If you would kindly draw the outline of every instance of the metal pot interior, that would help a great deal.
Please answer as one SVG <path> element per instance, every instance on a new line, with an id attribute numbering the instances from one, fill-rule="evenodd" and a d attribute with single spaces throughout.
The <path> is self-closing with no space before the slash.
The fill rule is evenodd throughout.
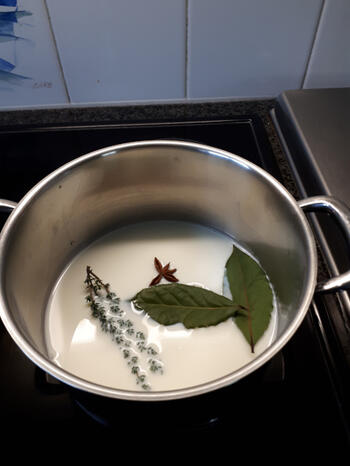
<path id="1" fill-rule="evenodd" d="M 188 220 L 210 226 L 228 234 L 250 250 L 258 259 L 270 278 L 277 296 L 280 313 L 276 344 L 254 366 L 261 364 L 275 353 L 292 335 L 303 318 L 314 291 L 316 270 L 314 244 L 304 215 L 291 197 L 280 184 L 262 170 L 240 158 L 210 147 L 177 141 L 153 141 L 120 145 L 100 150 L 71 162 L 47 177 L 28 193 L 13 212 L 3 230 L 0 245 L 2 318 L 12 336 L 26 354 L 41 367 L 69 383 L 103 393 L 103 388 L 88 387 L 76 377 L 66 374 L 49 360 L 44 337 L 44 316 L 48 298 L 57 279 L 71 259 L 85 246 L 103 234 L 125 224 L 152 219 Z M 253 365 L 226 380 L 233 381 L 254 369 Z M 106 395 L 114 396 L 113 390 Z"/>

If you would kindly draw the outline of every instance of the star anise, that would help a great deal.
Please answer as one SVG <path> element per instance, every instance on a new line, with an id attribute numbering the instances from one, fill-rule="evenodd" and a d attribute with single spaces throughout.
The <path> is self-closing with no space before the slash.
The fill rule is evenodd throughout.
<path id="1" fill-rule="evenodd" d="M 158 274 L 151 282 L 149 286 L 153 286 L 159 284 L 163 277 L 164 278 L 170 282 L 178 282 L 178 280 L 174 275 L 174 273 L 178 270 L 176 269 L 170 269 L 170 263 L 167 264 L 163 267 L 161 263 L 158 258 L 154 257 L 154 264 Z"/>

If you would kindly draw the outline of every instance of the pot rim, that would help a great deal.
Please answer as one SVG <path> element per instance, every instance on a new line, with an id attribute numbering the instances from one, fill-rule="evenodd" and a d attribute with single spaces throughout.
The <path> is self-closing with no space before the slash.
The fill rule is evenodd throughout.
<path id="1" fill-rule="evenodd" d="M 14 341 L 32 362 L 59 380 L 75 388 L 81 389 L 104 397 L 138 401 L 164 401 L 192 397 L 223 388 L 240 380 L 262 366 L 276 354 L 291 338 L 303 320 L 308 310 L 314 294 L 317 276 L 317 258 L 316 247 L 312 231 L 304 213 L 294 198 L 280 182 L 263 169 L 242 157 L 212 146 L 192 142 L 162 139 L 149 140 L 124 143 L 110 146 L 93 151 L 79 157 L 63 165 L 46 176 L 27 192 L 10 215 L 0 233 L 0 317 L 5 327 Z M 310 268 L 309 280 L 298 312 L 293 320 L 283 332 L 279 338 L 274 342 L 261 354 L 248 364 L 233 372 L 212 381 L 180 389 L 147 392 L 117 389 L 91 382 L 69 372 L 51 362 L 32 346 L 30 342 L 13 323 L 5 301 L 3 290 L 5 275 L 4 258 L 7 244 L 11 234 L 11 230 L 15 227 L 17 219 L 21 213 L 41 191 L 63 173 L 78 168 L 90 160 L 117 154 L 120 150 L 152 146 L 163 146 L 161 145 L 194 149 L 213 156 L 232 160 L 246 169 L 255 171 L 270 184 L 288 201 L 306 233 L 307 243 L 307 254 L 309 258 Z"/>

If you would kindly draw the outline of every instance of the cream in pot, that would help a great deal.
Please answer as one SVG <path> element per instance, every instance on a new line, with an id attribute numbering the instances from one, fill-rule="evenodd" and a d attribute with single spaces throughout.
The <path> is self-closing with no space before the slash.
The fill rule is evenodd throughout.
<path id="1" fill-rule="evenodd" d="M 185 222 L 155 221 L 139 223 L 119 229 L 97 241 L 80 253 L 69 266 L 59 281 L 48 306 L 46 328 L 47 344 L 53 360 L 61 367 L 78 376 L 102 385 L 121 389 L 142 390 L 145 384 L 139 382 L 132 369 L 138 368 L 145 375 L 149 390 L 169 390 L 199 385 L 229 374 L 247 364 L 260 354 L 273 342 L 277 325 L 277 310 L 275 305 L 269 327 L 252 352 L 249 345 L 232 318 L 215 326 L 187 330 L 181 322 L 168 327 L 159 324 L 141 311 L 136 310 L 129 300 L 149 284 L 156 272 L 153 265 L 154 256 L 159 257 L 177 267 L 176 276 L 182 283 L 205 287 L 219 294 L 227 293 L 224 278 L 225 264 L 232 252 L 234 243 L 230 237 L 212 229 L 196 224 Z M 133 323 L 133 334 L 121 333 L 132 346 L 126 348 L 120 347 L 108 333 L 102 331 L 98 319 L 91 316 L 90 308 L 85 300 L 86 291 L 84 281 L 87 264 L 101 276 L 105 278 L 121 299 L 120 308 L 125 314 L 124 319 Z M 145 344 L 155 348 L 160 359 L 161 371 L 151 371 L 148 362 L 151 356 L 138 350 L 135 335 L 140 330 L 145 336 Z M 137 357 L 137 363 L 131 363 L 132 354 Z"/>

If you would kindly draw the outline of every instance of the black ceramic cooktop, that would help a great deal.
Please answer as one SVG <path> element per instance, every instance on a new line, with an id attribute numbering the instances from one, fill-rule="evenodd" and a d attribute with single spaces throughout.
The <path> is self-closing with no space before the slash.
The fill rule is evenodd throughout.
<path id="1" fill-rule="evenodd" d="M 342 385 L 338 376 L 339 366 L 330 364 L 324 350 L 324 341 L 328 343 L 328 336 L 311 308 L 303 323 L 291 340 L 275 357 L 259 370 L 228 388 L 199 397 L 174 402 L 154 403 L 134 403 L 107 399 L 81 392 L 53 379 L 32 363 L 13 342 L 2 324 L 0 324 L 0 399 L 1 419 L 6 431 L 2 441 L 18 443 L 18 438 L 30 437 L 73 444 L 77 442 L 89 442 L 89 450 L 96 451 L 108 444 L 112 452 L 117 444 L 132 447 L 136 454 L 138 442 L 142 441 L 152 450 L 158 445 L 168 445 L 201 450 L 219 445 L 221 453 L 231 453 L 234 444 L 247 453 L 247 459 L 269 451 L 269 457 L 277 452 L 276 447 L 316 457 L 320 450 L 333 452 L 335 456 L 347 450 L 347 424 Z M 36 183 L 56 168 L 79 156 L 96 149 L 128 141 L 165 138 L 195 141 L 224 149 L 241 156 L 259 165 L 281 181 L 281 176 L 261 120 L 254 115 L 238 117 L 232 120 L 194 121 L 114 125 L 95 125 L 52 127 L 16 127 L 0 129 L 0 197 L 17 201 Z M 324 304 L 318 303 L 318 312 Z"/>

